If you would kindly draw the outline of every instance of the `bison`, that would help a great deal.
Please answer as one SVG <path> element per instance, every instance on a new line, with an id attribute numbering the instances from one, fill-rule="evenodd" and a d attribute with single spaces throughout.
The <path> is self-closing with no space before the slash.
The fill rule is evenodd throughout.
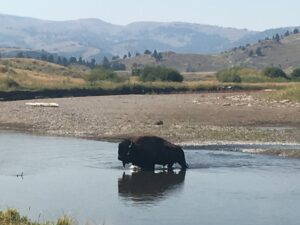
<path id="1" fill-rule="evenodd" d="M 118 159 L 123 162 L 124 168 L 127 163 L 132 163 L 132 164 L 140 167 L 144 170 L 154 170 L 156 164 L 160 165 L 165 166 L 167 165 L 169 170 L 172 170 L 173 164 L 178 162 L 183 170 L 189 167 L 186 162 L 184 152 L 181 147 L 173 144 L 167 141 L 162 138 L 154 136 L 141 136 L 139 137 L 134 137 L 125 139 L 119 144 L 118 149 Z"/>

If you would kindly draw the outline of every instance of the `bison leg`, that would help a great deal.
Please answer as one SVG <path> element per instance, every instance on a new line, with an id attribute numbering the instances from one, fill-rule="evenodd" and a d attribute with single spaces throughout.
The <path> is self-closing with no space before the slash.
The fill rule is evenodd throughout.
<path id="1" fill-rule="evenodd" d="M 173 163 L 169 163 L 168 166 L 168 170 L 173 170 Z"/>
<path id="2" fill-rule="evenodd" d="M 145 165 L 141 168 L 144 170 L 149 171 L 154 171 L 155 167 L 155 165 L 153 164 L 147 164 L 149 165 Z"/>

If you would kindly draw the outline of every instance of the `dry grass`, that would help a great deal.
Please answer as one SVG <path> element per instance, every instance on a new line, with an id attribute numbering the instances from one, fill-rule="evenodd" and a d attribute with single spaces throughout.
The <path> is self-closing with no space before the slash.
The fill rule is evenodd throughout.
<path id="1" fill-rule="evenodd" d="M 99 81 L 92 85 L 86 81 L 85 77 L 90 72 L 87 68 L 76 66 L 67 67 L 32 59 L 12 59 L 0 59 L 0 91 L 25 90 L 60 89 L 82 88 L 95 89 L 111 90 L 121 94 L 124 90 L 131 91 L 137 91 L 140 93 L 153 93 L 186 92 L 208 91 L 227 90 L 251 90 L 272 89 L 281 90 L 273 94 L 274 98 L 295 100 L 299 101 L 299 84 L 291 82 L 273 82 L 264 80 L 260 83 L 253 83 L 252 79 L 262 79 L 260 72 L 253 69 L 241 69 L 240 73 L 244 82 L 238 84 L 234 83 L 221 83 L 216 80 L 214 73 L 184 73 L 185 81 L 181 83 L 175 82 L 141 82 L 135 77 L 125 77 L 123 82 L 119 82 Z"/>
<path id="2" fill-rule="evenodd" d="M 65 216 L 62 217 L 57 220 L 57 222 L 48 222 L 50 221 L 44 222 L 34 222 L 24 216 L 21 216 L 17 210 L 13 209 L 7 209 L 9 210 L 1 211 L 0 212 L 0 224 L 3 225 L 70 225 L 74 224 L 70 218 Z"/>
<path id="3" fill-rule="evenodd" d="M 83 68 L 78 69 L 78 67 L 75 68 L 71 67 L 65 67 L 54 64 L 32 59 L 0 59 L 0 90 L 4 91 L 8 90 L 23 89 L 42 89 L 46 88 L 53 89 L 53 88 L 60 89 L 72 88 L 77 87 L 81 87 L 85 85 L 84 79 L 82 78 L 86 73 Z M 16 86 L 11 86 L 7 85 L 7 80 L 14 80 L 18 85 Z"/>
<path id="4" fill-rule="evenodd" d="M 298 83 L 293 83 L 290 85 L 285 87 L 285 88 L 278 91 L 270 94 L 269 96 L 274 99 L 281 100 L 285 100 L 296 101 L 300 102 L 300 84 Z"/>

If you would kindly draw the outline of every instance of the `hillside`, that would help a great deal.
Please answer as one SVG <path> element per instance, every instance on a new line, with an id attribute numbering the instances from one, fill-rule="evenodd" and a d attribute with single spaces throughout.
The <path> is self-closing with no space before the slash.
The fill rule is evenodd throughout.
<path id="1" fill-rule="evenodd" d="M 164 66 L 174 68 L 182 72 L 193 71 L 207 72 L 210 71 L 217 71 L 224 68 L 240 66 L 261 69 L 270 66 L 277 66 L 289 71 L 300 66 L 300 34 L 291 34 L 277 42 L 274 40 L 265 40 L 251 45 L 243 46 L 229 50 L 219 54 L 211 55 L 187 54 L 177 54 L 173 52 L 169 52 L 163 53 L 163 57 L 162 60 L 157 61 L 149 55 L 143 55 L 136 57 L 128 58 L 124 60 L 120 61 L 125 64 L 127 69 L 130 70 L 133 66 L 142 67 L 146 65 Z"/>
<path id="2" fill-rule="evenodd" d="M 133 57 L 121 60 L 121 64 L 122 63 L 126 65 L 127 70 L 130 70 L 135 67 L 144 67 L 145 65 L 156 66 L 161 66 L 166 67 L 173 68 L 181 72 L 194 72 L 199 71 L 203 72 L 214 71 L 227 67 L 229 63 L 227 59 L 221 55 L 211 55 L 189 54 L 178 54 L 174 52 L 165 52 L 161 54 L 163 55 L 162 59 L 158 61 L 150 55 L 142 55 L 137 57 Z"/>
<path id="3" fill-rule="evenodd" d="M 221 55 L 225 58 L 229 61 L 229 66 L 242 66 L 260 69 L 270 66 L 275 66 L 280 67 L 286 70 L 291 70 L 294 68 L 300 67 L 300 33 L 297 34 L 293 34 L 283 38 L 278 42 L 274 40 L 265 40 L 255 44 L 244 47 L 236 48 Z"/>
<path id="4" fill-rule="evenodd" d="M 77 66 L 65 67 L 54 64 L 32 59 L 0 59 L 0 90 L 29 89 L 54 88 L 64 88 L 77 87 L 83 85 L 85 83 L 82 77 L 86 72 L 87 69 Z"/>

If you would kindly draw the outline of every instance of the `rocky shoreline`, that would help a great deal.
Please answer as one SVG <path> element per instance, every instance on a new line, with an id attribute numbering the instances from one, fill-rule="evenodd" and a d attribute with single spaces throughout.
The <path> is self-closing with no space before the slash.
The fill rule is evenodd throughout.
<path id="1" fill-rule="evenodd" d="M 259 142 L 300 143 L 300 103 L 285 101 L 278 102 L 270 101 L 263 97 L 264 93 L 203 93 L 199 94 L 142 95 L 101 96 L 95 97 L 84 97 L 0 102 L 0 130 L 12 130 L 47 135 L 64 136 L 102 140 L 116 141 L 128 136 L 149 134 L 161 136 L 173 142 L 184 144 L 190 142 L 198 143 L 209 142 L 215 143 L 220 142 Z M 44 103 L 51 105 L 56 107 L 45 107 Z"/>

